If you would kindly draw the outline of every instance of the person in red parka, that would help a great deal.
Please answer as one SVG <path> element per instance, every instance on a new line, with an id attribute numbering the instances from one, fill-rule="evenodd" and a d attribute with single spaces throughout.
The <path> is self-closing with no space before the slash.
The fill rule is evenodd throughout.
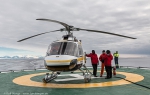
<path id="1" fill-rule="evenodd" d="M 107 75 L 105 79 L 109 79 L 112 78 L 112 67 L 111 62 L 113 59 L 113 57 L 109 49 L 108 51 L 107 49 L 106 54 L 104 60 L 105 68 Z"/>
<path id="2" fill-rule="evenodd" d="M 95 52 L 95 50 L 92 50 L 92 53 L 88 54 L 86 54 L 87 57 L 91 57 L 91 61 L 93 68 L 93 73 L 94 77 L 97 77 L 97 66 L 99 62 L 97 55 Z"/>
<path id="3" fill-rule="evenodd" d="M 100 55 L 99 59 L 101 62 L 101 69 L 100 76 L 101 78 L 104 72 L 104 68 L 105 66 L 104 62 L 105 54 L 106 56 L 105 50 L 103 50 L 101 55 Z"/>

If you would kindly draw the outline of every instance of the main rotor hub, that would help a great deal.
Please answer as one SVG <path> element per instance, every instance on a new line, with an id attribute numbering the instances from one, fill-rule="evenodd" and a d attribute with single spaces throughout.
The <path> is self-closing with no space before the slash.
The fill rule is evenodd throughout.
<path id="1" fill-rule="evenodd" d="M 70 26 L 60 29 L 61 33 L 63 31 L 67 31 L 68 33 L 68 35 L 72 35 L 74 34 L 70 32 L 73 31 L 79 31 L 79 28 L 75 28 L 74 26 Z"/>

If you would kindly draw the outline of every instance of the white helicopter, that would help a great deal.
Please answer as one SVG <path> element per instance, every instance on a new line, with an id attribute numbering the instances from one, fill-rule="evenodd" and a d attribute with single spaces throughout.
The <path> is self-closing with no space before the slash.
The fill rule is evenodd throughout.
<path id="1" fill-rule="evenodd" d="M 72 72 L 76 70 L 80 70 L 83 74 L 85 83 L 86 82 L 90 82 L 92 74 L 87 68 L 85 64 L 86 64 L 86 56 L 84 52 L 83 51 L 82 47 L 81 40 L 77 40 L 75 36 L 74 37 L 72 31 L 77 31 L 82 30 L 86 31 L 91 32 L 103 33 L 118 36 L 133 39 L 137 39 L 135 38 L 118 34 L 107 32 L 95 30 L 84 29 L 78 28 L 75 27 L 59 21 L 47 19 L 41 18 L 39 19 L 35 19 L 37 20 L 48 21 L 57 23 L 63 25 L 65 28 L 48 32 L 46 32 L 34 35 L 20 40 L 17 42 L 21 42 L 28 39 L 44 34 L 52 32 L 61 31 L 67 31 L 68 33 L 67 35 L 63 35 L 61 40 L 53 41 L 49 46 L 44 60 L 44 64 L 46 68 L 47 69 L 53 72 L 51 74 L 47 73 L 46 74 L 45 78 L 43 78 L 43 82 L 46 83 L 50 82 L 51 81 L 56 78 L 57 78 L 58 74 L 59 74 L 62 72 L 68 72 L 66 71 Z M 81 68 L 82 67 L 84 68 Z"/>

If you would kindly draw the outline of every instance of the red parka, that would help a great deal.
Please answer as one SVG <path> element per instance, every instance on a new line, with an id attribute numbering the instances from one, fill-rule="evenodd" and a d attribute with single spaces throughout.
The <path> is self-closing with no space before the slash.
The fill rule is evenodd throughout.
<path id="1" fill-rule="evenodd" d="M 113 58 L 113 56 L 111 54 L 107 55 L 106 53 L 104 60 L 105 67 L 106 66 L 111 66 L 111 62 Z"/>
<path id="2" fill-rule="evenodd" d="M 105 53 L 102 53 L 99 58 L 99 60 L 103 63 L 104 63 L 104 59 L 106 55 Z"/>
<path id="3" fill-rule="evenodd" d="M 91 57 L 91 63 L 94 64 L 98 64 L 99 63 L 98 60 L 97 54 L 96 54 L 91 53 L 86 55 L 87 57 Z"/>

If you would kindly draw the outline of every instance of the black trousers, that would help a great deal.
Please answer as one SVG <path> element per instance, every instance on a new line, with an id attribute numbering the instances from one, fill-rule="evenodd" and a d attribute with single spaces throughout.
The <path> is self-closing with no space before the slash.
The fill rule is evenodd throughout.
<path id="1" fill-rule="evenodd" d="M 97 64 L 92 64 L 93 68 L 93 75 L 96 76 L 97 74 Z"/>
<path id="2" fill-rule="evenodd" d="M 105 69 L 107 74 L 106 78 L 112 78 L 112 66 L 105 66 Z"/>

